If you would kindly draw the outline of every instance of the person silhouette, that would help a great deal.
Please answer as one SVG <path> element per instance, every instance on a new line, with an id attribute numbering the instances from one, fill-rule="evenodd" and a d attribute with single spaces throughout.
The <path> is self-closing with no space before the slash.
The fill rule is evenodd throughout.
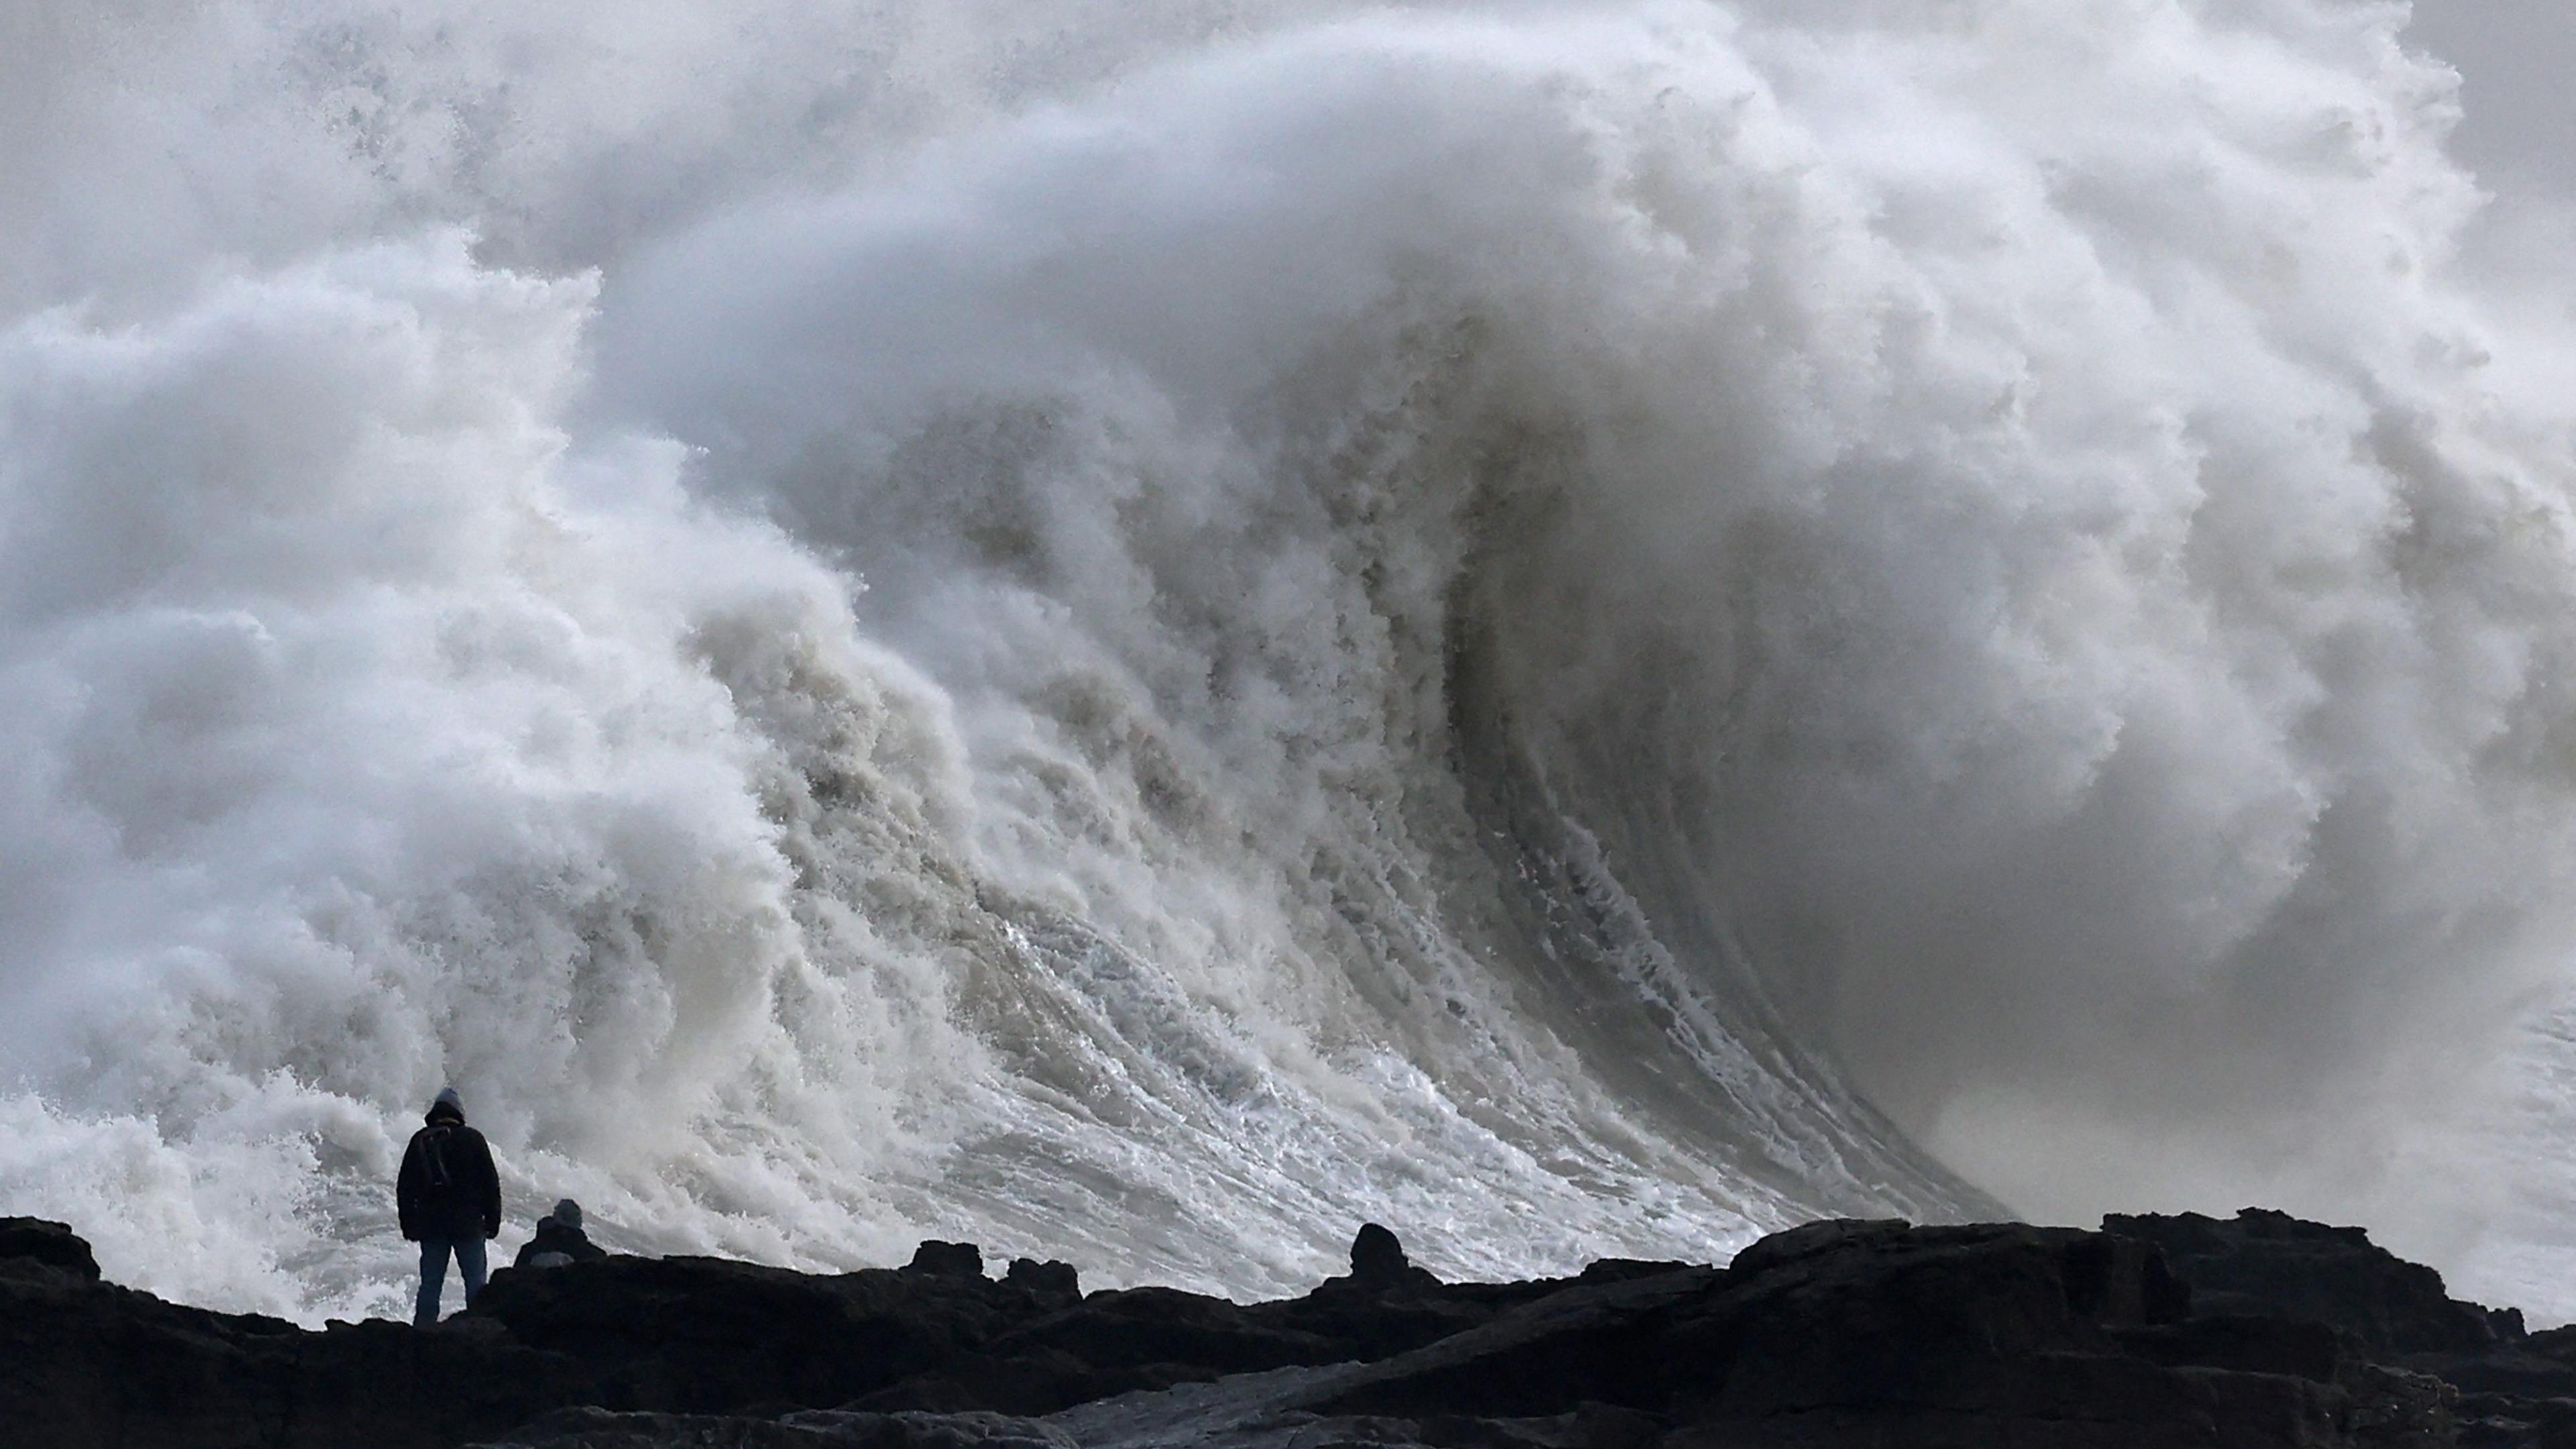
<path id="1" fill-rule="evenodd" d="M 466 1123 L 458 1092 L 449 1086 L 440 1091 L 407 1148 L 397 1180 L 398 1217 L 404 1239 L 421 1244 L 421 1280 L 415 1309 L 414 1326 L 426 1328 L 437 1322 L 449 1256 L 455 1258 L 463 1284 L 465 1306 L 470 1309 L 487 1280 L 486 1241 L 498 1234 L 501 1222 L 501 1202 L 496 1172 L 486 1139 Z"/>
<path id="2" fill-rule="evenodd" d="M 606 1256 L 604 1251 L 589 1241 L 583 1228 L 583 1213 L 577 1202 L 565 1198 L 557 1203 L 551 1213 L 539 1221 L 529 1242 L 522 1246 L 512 1266 L 518 1268 L 545 1268 L 565 1266 L 575 1262 L 598 1261 Z"/>

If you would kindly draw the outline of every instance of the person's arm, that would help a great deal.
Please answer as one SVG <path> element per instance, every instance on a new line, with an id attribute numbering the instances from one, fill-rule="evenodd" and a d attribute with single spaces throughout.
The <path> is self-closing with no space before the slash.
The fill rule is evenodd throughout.
<path id="1" fill-rule="evenodd" d="M 417 1241 L 420 1236 L 416 1220 L 420 1183 L 418 1143 L 416 1137 L 407 1146 L 398 1172 L 397 1189 L 397 1209 L 401 1235 L 407 1241 Z"/>
<path id="2" fill-rule="evenodd" d="M 487 1240 L 497 1238 L 502 1220 L 502 1207 L 496 1169 L 487 1142 L 478 1131 L 475 1138 L 478 1152 L 484 1211 L 484 1235 Z"/>

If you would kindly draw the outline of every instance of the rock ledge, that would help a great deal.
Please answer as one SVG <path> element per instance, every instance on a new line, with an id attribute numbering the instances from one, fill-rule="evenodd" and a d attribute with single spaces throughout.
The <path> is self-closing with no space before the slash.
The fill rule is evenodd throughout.
<path id="1" fill-rule="evenodd" d="M 1301 1298 L 1246 1305 L 1155 1287 L 1083 1294 L 1071 1266 L 1020 1259 L 997 1281 L 974 1244 L 926 1243 L 908 1267 L 818 1276 L 710 1258 L 629 1258 L 497 1275 L 474 1311 L 426 1332 L 384 1321 L 307 1331 L 274 1319 L 192 1309 L 103 1282 L 87 1245 L 62 1223 L 0 1218 L 0 1426 L 23 1449 L 438 1449 L 477 1444 L 503 1449 L 1101 1449 L 1190 1444 L 1256 1449 L 1359 1444 L 1443 1449 L 1816 1449 L 1879 1445 L 2092 1449 L 2420 1449 L 2576 1445 L 2576 1334 L 2525 1332 L 2519 1315 L 2450 1300 L 2433 1270 L 2395 1259 L 2360 1233 L 2251 1209 L 2235 1218 L 2115 1216 L 2101 1233 L 2004 1224 L 1922 1227 L 1894 1221 L 1813 1223 L 1754 1243 L 1726 1267 L 1610 1260 L 1568 1280 L 1448 1284 L 1410 1263 L 1394 1233 L 1372 1223 L 1354 1243 L 1351 1271 Z"/>

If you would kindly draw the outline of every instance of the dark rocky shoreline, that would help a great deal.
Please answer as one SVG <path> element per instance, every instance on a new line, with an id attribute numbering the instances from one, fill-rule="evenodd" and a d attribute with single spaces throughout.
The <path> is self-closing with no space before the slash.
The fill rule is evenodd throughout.
<path id="1" fill-rule="evenodd" d="M 715 1259 L 619 1257 L 540 1272 L 500 1272 L 473 1312 L 425 1332 L 384 1320 L 309 1331 L 276 1319 L 192 1309 L 102 1282 L 87 1245 L 60 1224 L 0 1218 L 0 1441 L 16 1449 L 437 1449 L 476 1444 L 522 1449 L 1062 1449 L 1190 1444 L 1255 1449 L 1372 1445 L 1460 1449 L 1832 1449 L 1849 1446 L 2168 1447 L 2576 1445 L 2576 1329 L 2526 1333 L 2518 1314 L 2450 1300 L 2437 1273 L 2380 1251 L 2361 1233 L 2248 1209 L 2236 1218 L 2114 1216 L 2101 1233 L 2007 1225 L 1815 1224 L 1762 1239 L 1725 1267 L 1604 1260 L 1573 1279 L 1449 1285 L 1412 1266 L 1382 1229 L 1361 1234 L 1352 1271 L 1299 1298 L 1247 1305 L 1156 1287 L 1082 1294 L 1072 1268 L 1020 1260 L 995 1279 L 970 1245 L 927 1243 L 909 1267 L 820 1276 Z"/>

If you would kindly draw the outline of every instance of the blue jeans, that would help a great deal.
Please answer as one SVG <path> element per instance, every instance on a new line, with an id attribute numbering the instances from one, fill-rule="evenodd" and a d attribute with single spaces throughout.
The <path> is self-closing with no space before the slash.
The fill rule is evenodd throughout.
<path id="1" fill-rule="evenodd" d="M 429 1327 L 437 1322 L 450 1252 L 455 1257 L 463 1283 L 465 1307 L 470 1308 L 486 1283 L 486 1243 L 479 1233 L 456 1237 L 424 1237 L 421 1241 L 421 1279 L 414 1321 L 416 1327 Z"/>

